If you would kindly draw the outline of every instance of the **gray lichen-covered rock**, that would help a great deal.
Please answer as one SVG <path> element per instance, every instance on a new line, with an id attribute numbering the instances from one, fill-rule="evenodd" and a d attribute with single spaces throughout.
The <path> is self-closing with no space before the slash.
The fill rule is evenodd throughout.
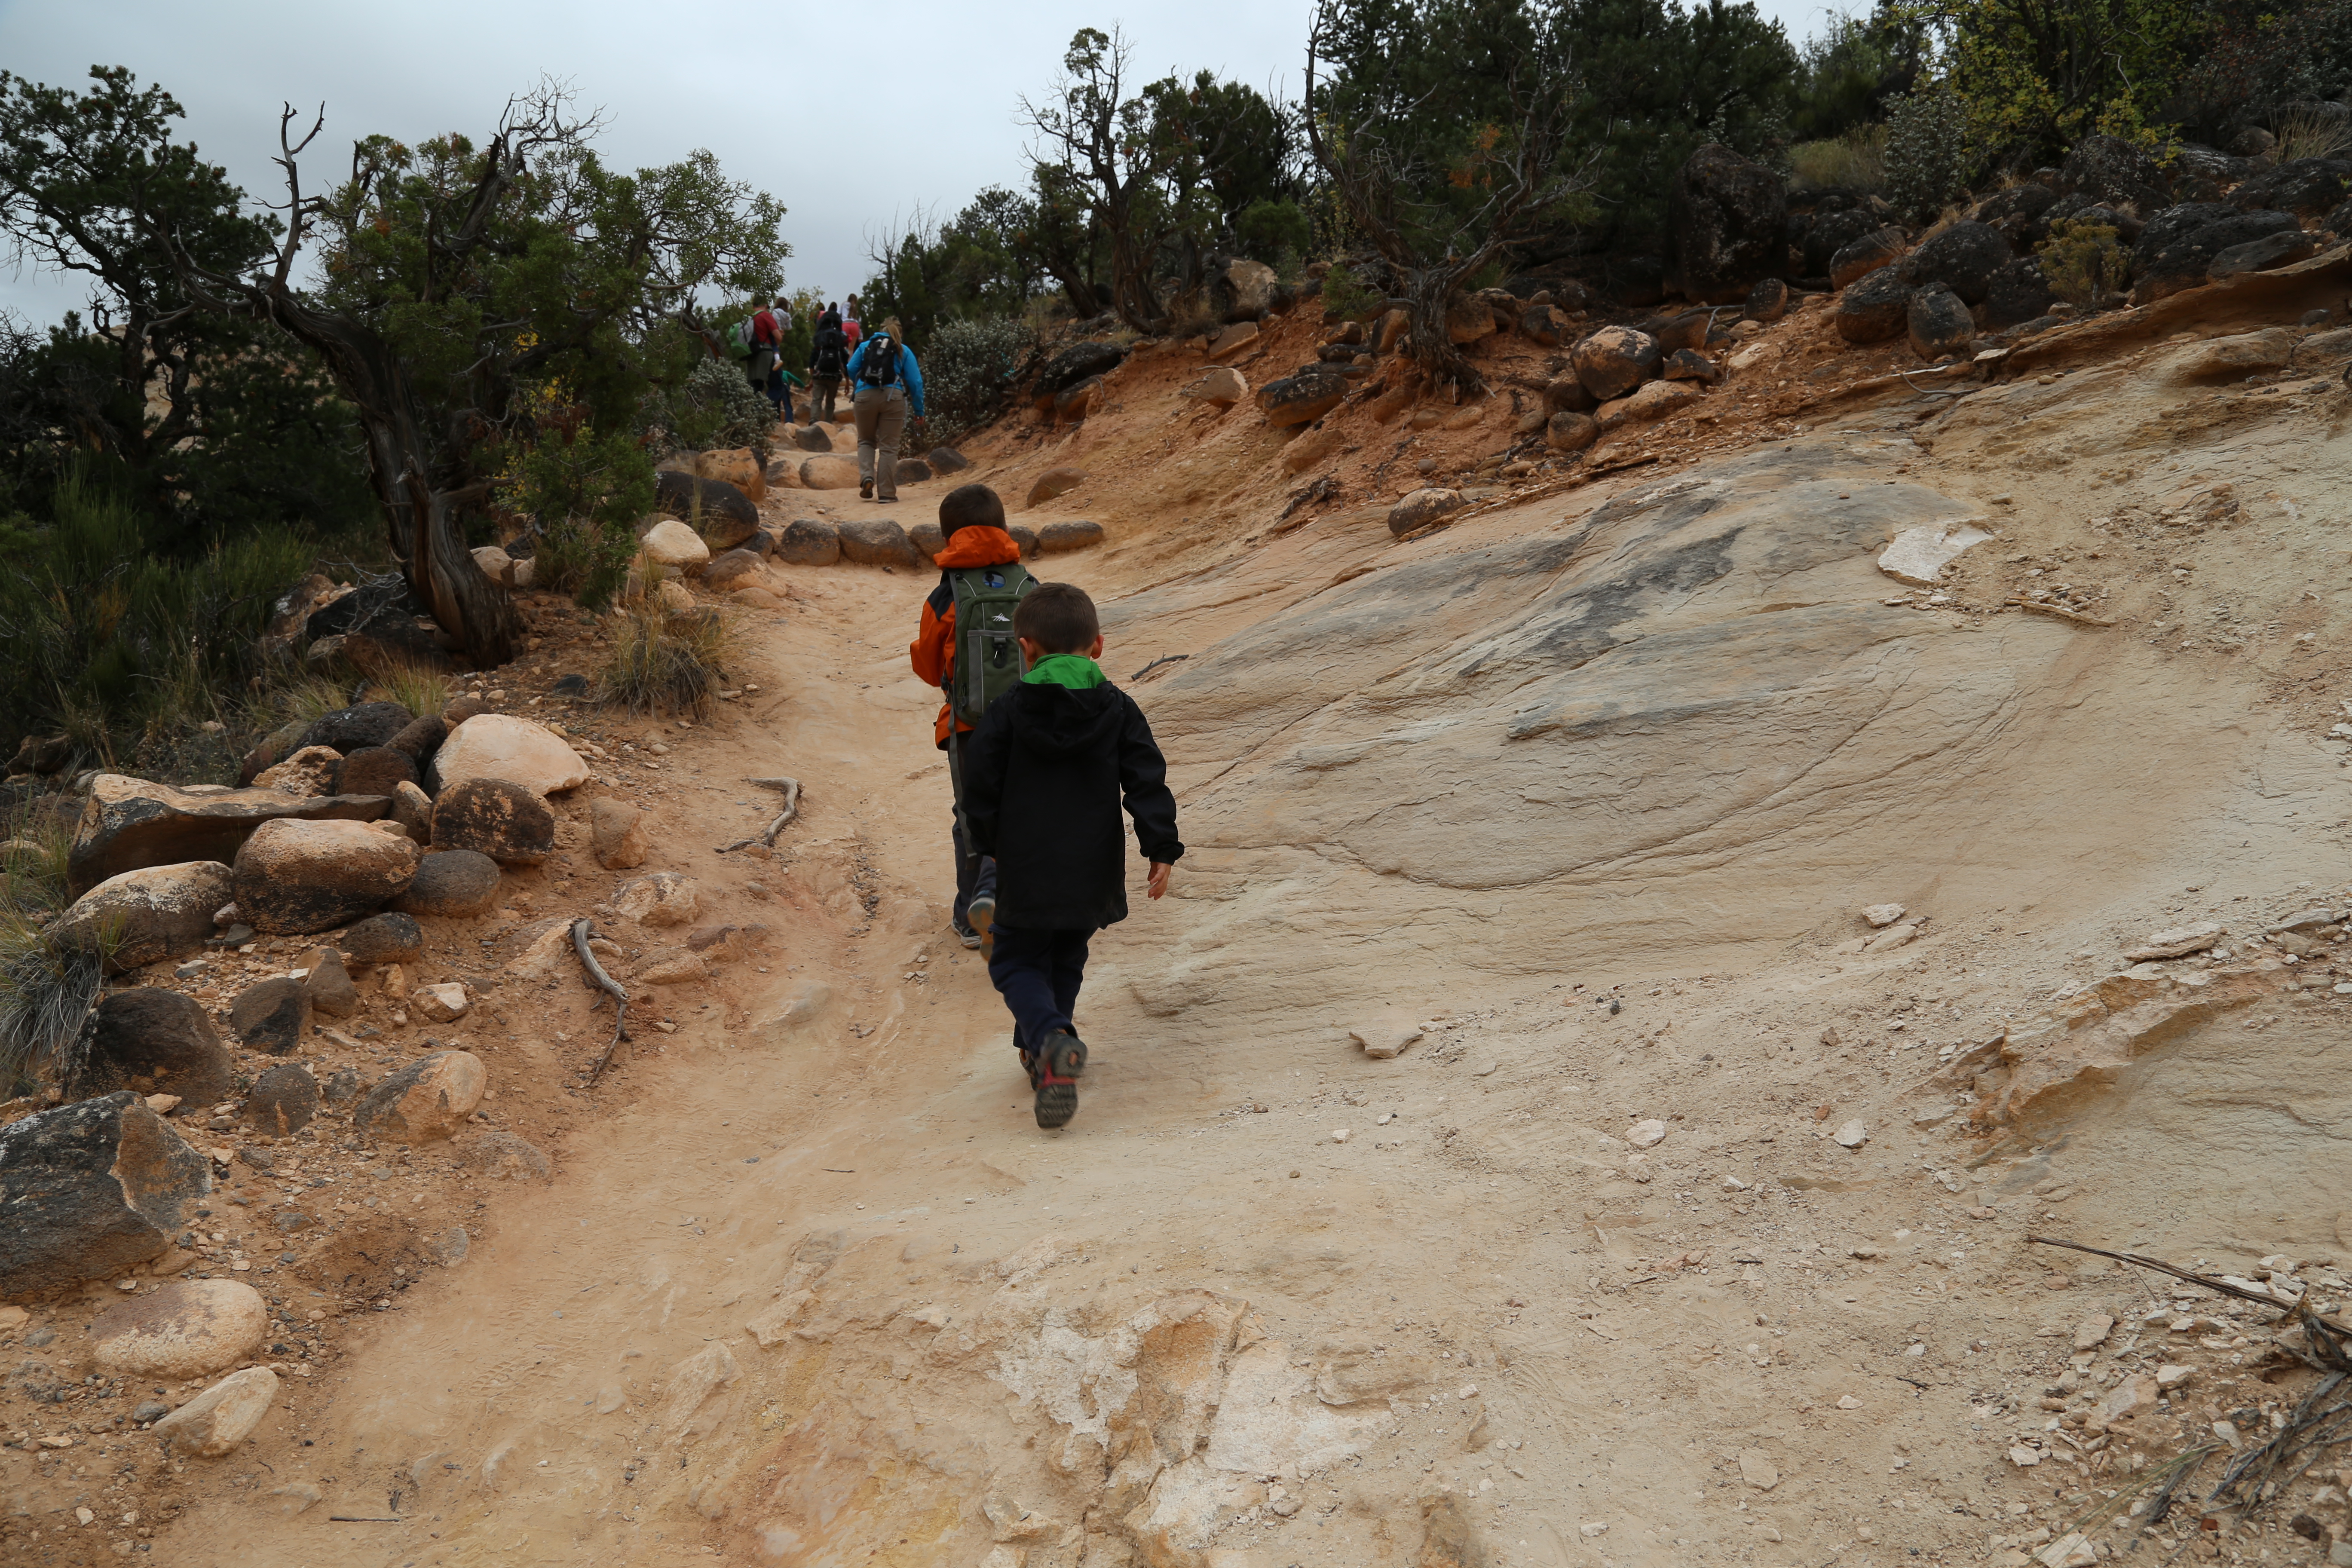
<path id="1" fill-rule="evenodd" d="M 321 1098 L 320 1088 L 310 1070 L 299 1062 L 285 1062 L 268 1069 L 256 1079 L 243 1107 L 243 1119 L 259 1132 L 280 1137 L 289 1136 L 308 1125 L 319 1110 Z"/>
<path id="2" fill-rule="evenodd" d="M 1906 323 L 1910 344 L 1919 357 L 1931 363 L 1969 353 L 1973 346 L 1974 324 L 1967 306 L 1954 290 L 1939 285 L 1918 289 L 1906 306 Z"/>
<path id="3" fill-rule="evenodd" d="M 553 811 L 540 795 L 520 784 L 496 778 L 475 778 L 444 791 L 436 800 L 433 817 L 433 847 L 436 850 L 469 849 L 481 853 L 502 865 L 538 864 L 553 851 L 555 833 Z"/>
<path id="4" fill-rule="evenodd" d="M 901 524 L 886 517 L 853 520 L 837 525 L 841 552 L 855 563 L 911 567 L 924 564 Z"/>
<path id="5" fill-rule="evenodd" d="M 397 748 L 389 745 L 360 749 L 343 757 L 335 773 L 335 793 L 394 796 L 402 784 L 414 784 L 419 776 L 414 760 Z"/>
<path id="6" fill-rule="evenodd" d="M 141 986 L 109 993 L 97 1005 L 89 1027 L 87 1068 L 92 1087 L 108 1089 L 127 1089 L 140 1095 L 170 1094 L 191 1105 L 209 1105 L 225 1100 L 234 1091 L 233 1059 L 200 1004 L 185 994 L 161 987 Z"/>
<path id="7" fill-rule="evenodd" d="M 1865 232 L 1841 247 L 1831 259 L 1827 275 L 1833 288 L 1843 289 L 1874 272 L 1895 263 L 1904 255 L 1905 238 L 1902 229 L 1888 225 Z"/>
<path id="8" fill-rule="evenodd" d="M 212 860 L 127 871 L 110 878 L 79 898 L 50 930 L 58 945 L 98 952 L 111 942 L 110 968 L 117 973 L 199 952 L 214 930 L 212 915 L 233 898 L 231 868 Z"/>
<path id="9" fill-rule="evenodd" d="M 1345 377 L 1328 367 L 1315 366 L 1264 384 L 1255 398 L 1269 425 L 1278 427 L 1311 423 L 1344 400 L 1349 386 Z"/>
<path id="10" fill-rule="evenodd" d="M 500 876 L 499 865 L 491 857 L 475 850 L 453 849 L 425 856 L 414 881 L 397 900 L 398 910 L 410 915 L 451 918 L 473 918 L 488 911 L 497 898 Z"/>
<path id="11" fill-rule="evenodd" d="M 1105 536 L 1101 523 L 1090 521 L 1067 521 L 1046 524 L 1038 530 L 1037 547 L 1041 553 L 1064 552 L 1086 548 L 1101 543 Z"/>
<path id="12" fill-rule="evenodd" d="M 352 963 L 370 964 L 415 963 L 423 954 L 423 935 L 415 921 L 405 913 L 387 912 L 355 923 L 344 933 L 341 947 Z"/>
<path id="13" fill-rule="evenodd" d="M 409 725 L 415 716 L 400 702 L 380 701 L 356 705 L 325 713 L 307 726 L 292 751 L 321 745 L 346 756 L 356 751 L 385 745 Z"/>
<path id="14" fill-rule="evenodd" d="M 814 519 L 797 519 L 788 523 L 776 537 L 774 552 L 776 559 L 787 564 L 820 566 L 834 564 L 841 558 L 842 549 L 838 531 L 831 522 Z"/>
<path id="15" fill-rule="evenodd" d="M 0 1299 L 26 1299 L 114 1274 L 162 1253 L 212 1188 L 209 1163 L 137 1096 L 126 1090 L 53 1108 L 0 1129 Z"/>
<path id="16" fill-rule="evenodd" d="M 1725 304 L 1741 300 L 1758 280 L 1782 273 L 1790 258 L 1786 236 L 1787 182 L 1780 174 L 1719 144 L 1709 143 L 1696 150 L 1675 174 L 1668 192 L 1668 229 L 1676 279 L 1685 296 L 1694 300 Z"/>
<path id="17" fill-rule="evenodd" d="M 415 875 L 420 848 L 410 839 L 357 823 L 280 820 L 257 828 L 238 851 L 233 870 L 238 917 L 259 931 L 286 934 L 323 932 L 369 912 L 403 892 Z"/>
<path id="18" fill-rule="evenodd" d="M 1839 334 L 1849 342 L 1864 344 L 1885 341 L 1906 331 L 1908 308 L 1914 289 L 1892 267 L 1883 268 L 1846 288 L 1840 300 L 1834 323 Z"/>
<path id="19" fill-rule="evenodd" d="M 1970 306 L 1984 302 L 1994 275 L 2013 258 L 2007 240 L 1989 225 L 1966 219 L 1949 225 L 1928 237 L 1900 263 L 1906 280 L 1920 287 L 1941 283 Z"/>
<path id="20" fill-rule="evenodd" d="M 1570 357 L 1571 369 L 1595 400 L 1605 401 L 1618 397 L 1658 375 L 1663 363 L 1663 353 L 1657 341 L 1646 332 L 1622 326 L 1605 326 L 1579 342 Z"/>
<path id="21" fill-rule="evenodd" d="M 231 1002 L 230 1026 L 248 1047 L 273 1055 L 287 1055 L 298 1047 L 310 1022 L 314 1004 L 305 983 L 283 975 L 266 979 L 246 988 Z"/>

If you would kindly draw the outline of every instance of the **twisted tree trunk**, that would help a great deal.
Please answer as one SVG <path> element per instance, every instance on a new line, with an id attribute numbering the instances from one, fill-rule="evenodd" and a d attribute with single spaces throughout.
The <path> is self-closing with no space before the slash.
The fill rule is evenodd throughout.
<path id="1" fill-rule="evenodd" d="M 509 595 L 478 568 L 465 542 L 464 520 L 488 501 L 488 487 L 436 460 L 436 452 L 449 446 L 428 434 L 406 367 L 378 333 L 346 318 L 317 312 L 281 296 L 272 300 L 270 313 L 289 332 L 319 353 L 358 416 L 366 442 L 371 481 L 385 516 L 390 547 L 411 590 L 432 615 L 451 645 L 479 667 L 504 664 L 515 654 L 520 626 Z"/>

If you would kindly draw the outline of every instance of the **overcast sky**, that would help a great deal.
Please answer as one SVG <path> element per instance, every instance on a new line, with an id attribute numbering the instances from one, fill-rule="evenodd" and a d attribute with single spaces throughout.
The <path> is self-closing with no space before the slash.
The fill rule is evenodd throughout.
<path id="1" fill-rule="evenodd" d="M 1025 136 L 1017 121 L 1018 98 L 1047 88 L 1076 28 L 1120 25 L 1134 41 L 1138 82 L 1201 68 L 1296 94 L 1311 0 L 1033 0 L 1012 7 L 909 0 L 868 9 L 698 0 L 646 3 L 409 0 L 396 6 L 312 0 L 0 0 L 0 68 L 54 85 L 80 87 L 92 63 L 121 64 L 169 89 L 188 110 L 184 131 L 256 196 L 275 193 L 271 155 L 281 102 L 328 111 L 312 179 L 347 169 L 350 142 L 377 131 L 410 142 L 446 130 L 481 133 L 509 95 L 551 75 L 608 114 L 600 149 L 610 163 L 629 167 L 669 162 L 699 146 L 714 151 L 728 174 L 774 194 L 789 208 L 790 281 L 838 297 L 865 282 L 867 237 L 921 207 L 947 216 L 987 184 L 1019 184 Z M 0 303 L 45 322 L 83 301 L 79 284 L 0 268 Z M 1797 40 L 1817 26 L 1826 7 L 1807 0 L 1763 0 Z"/>

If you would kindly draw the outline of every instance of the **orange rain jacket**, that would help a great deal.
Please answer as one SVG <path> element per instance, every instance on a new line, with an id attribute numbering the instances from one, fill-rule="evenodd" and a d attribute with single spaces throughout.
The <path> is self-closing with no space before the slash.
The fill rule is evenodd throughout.
<path id="1" fill-rule="evenodd" d="M 947 572 L 968 568 L 1014 563 L 1020 560 L 1020 547 L 1005 530 L 969 525 L 958 531 L 933 560 L 942 569 L 940 582 L 925 601 L 917 637 L 909 650 L 911 666 L 918 678 L 935 689 L 944 689 L 952 671 L 955 626 L 954 601 Z M 935 743 L 943 750 L 948 745 L 950 710 L 944 700 L 935 724 Z M 969 734 L 974 726 L 964 724 L 957 728 Z"/>

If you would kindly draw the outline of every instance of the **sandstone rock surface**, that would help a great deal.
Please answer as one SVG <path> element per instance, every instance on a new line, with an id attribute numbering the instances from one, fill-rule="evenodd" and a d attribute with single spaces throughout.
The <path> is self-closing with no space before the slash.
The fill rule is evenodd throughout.
<path id="1" fill-rule="evenodd" d="M 442 792 L 477 779 L 499 779 L 516 783 L 541 795 L 573 789 L 592 776 L 587 763 L 568 742 L 542 725 L 509 714 L 486 713 L 466 720 L 451 731 L 436 754 L 434 766 Z"/>
<path id="2" fill-rule="evenodd" d="M 487 1071 L 478 1058 L 463 1050 L 432 1052 L 392 1075 L 360 1099 L 352 1111 L 352 1128 L 367 1136 L 420 1142 L 449 1137 L 478 1106 L 487 1085 Z"/>
<path id="3" fill-rule="evenodd" d="M 76 900 L 51 928 L 52 938 L 60 944 L 96 951 L 111 942 L 110 965 L 115 972 L 132 969 L 199 952 L 214 931 L 213 913 L 233 899 L 231 868 L 217 862 L 200 861 L 124 872 L 106 879 Z"/>
<path id="4" fill-rule="evenodd" d="M 233 868 L 233 885 L 239 918 L 260 932 L 309 933 L 328 931 L 371 911 L 405 890 L 416 869 L 419 849 L 414 843 L 356 822 L 279 820 L 264 823 L 241 846 Z"/>
<path id="5" fill-rule="evenodd" d="M 93 1358 L 99 1367 L 118 1376 L 185 1381 L 213 1375 L 247 1357 L 268 1331 L 268 1308 L 259 1294 L 247 1283 L 223 1279 L 173 1280 L 141 1296 L 110 1304 L 92 1323 Z"/>

